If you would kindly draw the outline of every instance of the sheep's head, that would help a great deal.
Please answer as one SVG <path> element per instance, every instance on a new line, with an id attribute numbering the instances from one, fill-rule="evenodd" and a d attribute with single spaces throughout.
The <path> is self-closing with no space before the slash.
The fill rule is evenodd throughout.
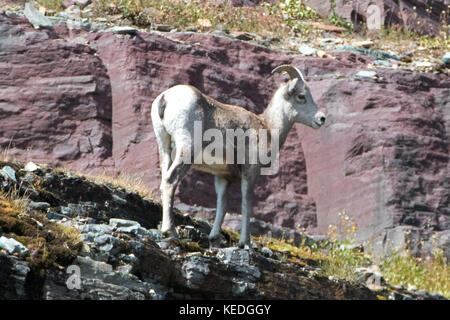
<path id="1" fill-rule="evenodd" d="M 273 70 L 272 74 L 279 72 L 285 72 L 289 75 L 290 79 L 282 88 L 284 91 L 283 96 L 290 106 L 296 121 L 316 129 L 320 128 L 325 123 L 326 117 L 324 113 L 318 110 L 317 104 L 314 101 L 309 88 L 301 72 L 295 67 L 288 65 L 280 65 Z"/>

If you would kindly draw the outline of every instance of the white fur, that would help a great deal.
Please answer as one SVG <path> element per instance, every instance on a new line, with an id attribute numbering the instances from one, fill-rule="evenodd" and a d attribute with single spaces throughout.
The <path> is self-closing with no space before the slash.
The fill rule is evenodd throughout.
<path id="1" fill-rule="evenodd" d="M 202 110 L 198 105 L 199 101 L 198 93 L 191 86 L 178 85 L 163 92 L 153 102 L 151 114 L 154 129 L 158 144 L 162 177 L 161 186 L 163 209 L 162 231 L 175 233 L 172 210 L 175 189 L 191 165 L 183 162 L 184 151 L 193 149 L 191 138 L 194 133 L 194 121 L 202 121 L 203 117 Z M 268 107 L 263 114 L 258 116 L 265 124 L 268 130 L 278 129 L 280 133 L 280 149 L 284 142 L 293 124 L 298 122 L 317 129 L 324 123 L 325 115 L 317 107 L 302 74 L 297 69 L 285 65 L 288 69 L 291 80 L 285 84 L 281 85 L 274 95 Z M 240 245 L 250 244 L 249 222 L 252 212 L 253 188 L 260 171 L 259 165 L 244 165 L 241 176 L 242 208 L 242 223 Z M 217 208 L 215 221 L 209 239 L 215 239 L 220 235 L 220 231 L 226 210 L 226 193 L 229 183 L 223 176 L 223 172 L 227 167 L 223 165 L 193 165 L 193 169 L 202 169 L 215 175 L 215 188 L 217 195 Z M 304 94 L 306 102 L 300 97 L 299 93 Z M 164 113 L 161 118 L 161 109 Z"/>

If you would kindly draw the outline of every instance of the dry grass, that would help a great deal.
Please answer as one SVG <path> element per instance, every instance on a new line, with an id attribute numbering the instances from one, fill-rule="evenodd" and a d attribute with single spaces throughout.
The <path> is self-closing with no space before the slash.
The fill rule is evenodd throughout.
<path id="1" fill-rule="evenodd" d="M 383 50 L 387 50 L 394 49 L 399 52 L 410 52 L 414 51 L 414 57 L 426 59 L 433 58 L 441 59 L 446 52 L 450 50 L 450 41 L 448 38 L 447 32 L 443 32 L 438 36 L 433 37 L 425 35 L 419 35 L 418 33 L 393 27 L 389 29 L 383 28 L 378 36 L 374 40 L 377 47 Z"/>
<path id="2" fill-rule="evenodd" d="M 266 5 L 253 7 L 234 7 L 227 2 L 221 3 L 212 3 L 208 1 L 201 1 L 195 0 L 186 2 L 181 0 L 115 0 L 111 1 L 101 0 L 96 2 L 96 11 L 99 16 L 106 12 L 109 14 L 119 14 L 136 24 L 142 26 L 147 26 L 151 24 L 167 24 L 178 28 L 195 27 L 206 30 L 215 29 L 222 27 L 233 31 L 254 32 L 277 34 L 288 32 L 288 28 L 281 15 L 281 10 L 270 7 Z"/>
<path id="3" fill-rule="evenodd" d="M 374 49 L 401 53 L 406 52 L 414 52 L 414 58 L 431 59 L 429 58 L 441 59 L 444 53 L 450 50 L 450 43 L 448 37 L 449 28 L 446 24 L 446 16 L 442 18 L 443 31 L 439 36 L 433 37 L 420 35 L 397 26 L 393 26 L 387 29 L 382 29 L 379 34 L 368 34 L 363 31 L 359 33 L 352 32 L 352 24 L 348 22 L 331 10 L 328 19 L 323 20 L 311 9 L 307 5 L 307 1 L 301 0 L 281 0 L 252 7 L 233 7 L 227 2 L 222 3 L 198 0 L 187 1 L 181 0 L 98 0 L 93 2 L 93 12 L 98 17 L 110 17 L 114 21 L 126 18 L 132 24 L 142 27 L 158 24 L 165 24 L 181 29 L 189 27 L 195 27 L 201 31 L 210 31 L 220 29 L 226 29 L 232 32 L 249 32 L 258 34 L 264 37 L 275 37 L 282 40 L 281 46 L 291 49 L 297 49 L 283 41 L 294 37 L 311 40 L 313 44 L 316 39 L 322 37 L 322 31 L 316 28 L 312 22 L 321 21 L 326 24 L 345 27 L 348 31 L 338 35 L 348 43 L 355 39 L 364 40 L 370 37 L 374 42 Z M 48 9 L 60 11 L 62 0 L 38 0 L 39 3 Z"/>
<path id="4" fill-rule="evenodd" d="M 220 2 L 196 0 L 187 1 L 181 0 L 98 0 L 93 2 L 93 11 L 97 17 L 113 16 L 128 20 L 135 25 L 142 27 L 158 24 L 170 25 L 177 28 L 195 27 L 204 31 L 226 28 L 231 31 L 257 33 L 263 36 L 269 36 L 282 38 L 291 35 L 293 31 L 301 32 L 303 36 L 307 34 L 313 29 L 307 24 L 303 24 L 304 21 L 317 21 L 318 17 L 316 13 L 306 5 L 304 0 L 287 0 L 263 3 L 259 6 L 247 7 L 234 7 L 228 1 Z M 36 0 L 39 4 L 49 10 L 58 11 L 62 10 L 62 0 Z"/>
<path id="5" fill-rule="evenodd" d="M 150 199 L 152 200 L 156 198 L 156 195 L 149 189 L 145 183 L 139 176 L 125 173 L 120 173 L 116 175 L 104 171 L 103 173 L 99 174 L 91 174 L 77 173 L 75 174 L 84 177 L 88 180 L 95 183 L 100 184 L 109 184 L 115 187 L 122 188 L 136 193 L 140 195 L 141 197 Z"/>
<path id="6" fill-rule="evenodd" d="M 0 161 L 7 162 L 9 162 L 13 160 L 11 157 L 10 152 L 12 144 L 12 139 L 10 139 L 10 140 L 7 147 L 3 149 L 0 149 Z"/>

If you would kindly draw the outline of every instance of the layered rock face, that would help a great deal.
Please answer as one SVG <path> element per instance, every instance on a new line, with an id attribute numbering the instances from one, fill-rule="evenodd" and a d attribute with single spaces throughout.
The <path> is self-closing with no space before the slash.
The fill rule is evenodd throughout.
<path id="1" fill-rule="evenodd" d="M 157 148 L 150 118 L 150 105 L 159 93 L 175 84 L 190 84 L 220 101 L 242 106 L 257 113 L 262 112 L 283 76 L 269 77 L 271 69 L 282 63 L 291 63 L 304 71 L 316 101 L 328 114 L 326 125 L 318 131 L 296 124 L 281 151 L 279 172 L 274 176 L 262 176 L 255 191 L 256 198 L 255 217 L 285 227 L 294 229 L 305 228 L 312 232 L 326 233 L 330 224 L 340 224 L 337 213 L 344 210 L 356 221 L 360 241 L 375 237 L 383 243 L 387 240 L 386 230 L 404 225 L 414 229 L 444 232 L 450 226 L 448 162 L 449 94 L 450 81 L 447 76 L 378 69 L 375 78 L 356 77 L 358 71 L 365 70 L 370 59 L 350 53 L 332 53 L 337 59 L 309 58 L 269 49 L 224 37 L 189 33 L 118 35 L 107 32 L 76 32 L 62 25 L 46 31 L 34 31 L 25 20 L 1 16 L 1 105 L 8 117 L 1 117 L 2 147 L 6 148 L 12 138 L 13 144 L 12 152 L 19 159 L 55 163 L 88 170 L 108 168 L 116 172 L 140 175 L 150 187 L 157 192 L 160 179 Z M 211 176 L 191 171 L 179 186 L 177 199 L 185 204 L 215 207 L 215 194 Z M 234 184 L 230 191 L 230 212 L 240 212 L 240 187 Z M 214 218 L 210 210 L 208 218 Z"/>
<path id="2" fill-rule="evenodd" d="M 376 18 L 380 20 L 380 26 L 397 26 L 421 34 L 438 35 L 442 30 L 442 22 L 449 23 L 449 16 L 448 1 L 436 0 L 417 0 L 411 1 L 399 0 L 380 0 L 372 1 L 364 0 L 362 1 L 336 0 L 334 11 L 339 15 L 349 21 L 353 22 L 356 28 L 361 28 L 369 22 Z M 331 1 L 314 0 L 310 0 L 306 3 L 322 16 L 328 17 L 331 7 Z"/>
<path id="3" fill-rule="evenodd" d="M 3 150 L 9 149 L 8 154 L 21 160 L 30 159 L 40 162 L 51 162 L 58 165 L 69 164 L 81 169 L 97 168 L 105 164 L 105 160 L 111 156 L 112 143 L 111 130 L 111 114 L 112 110 L 110 82 L 102 62 L 89 47 L 75 42 L 63 41 L 52 31 L 36 31 L 21 19 L 7 18 L 1 14 L 0 19 L 0 143 Z"/>
<path id="4" fill-rule="evenodd" d="M 307 163 L 309 195 L 316 200 L 320 231 L 325 231 L 329 222 L 339 223 L 336 211 L 346 210 L 354 218 L 361 229 L 359 235 L 363 239 L 387 228 L 399 225 L 407 225 L 432 230 L 449 230 L 448 149 L 448 115 L 449 101 L 448 79 L 426 75 L 401 72 L 378 72 L 378 79 L 358 80 L 348 74 L 345 81 L 339 81 L 325 85 L 321 79 L 319 84 L 324 90 L 319 101 L 327 106 L 329 117 L 328 126 L 317 135 L 309 133 L 302 138 Z"/>

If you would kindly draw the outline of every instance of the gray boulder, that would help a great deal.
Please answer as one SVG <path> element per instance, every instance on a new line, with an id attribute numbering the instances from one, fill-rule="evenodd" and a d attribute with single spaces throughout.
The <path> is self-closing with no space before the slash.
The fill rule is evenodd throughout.
<path id="1" fill-rule="evenodd" d="M 29 253 L 28 249 L 26 247 L 16 240 L 12 238 L 7 238 L 1 235 L 0 240 L 0 248 L 7 250 L 9 254 L 18 253 L 28 255 Z"/>
<path id="2" fill-rule="evenodd" d="M 32 4 L 28 3 L 25 4 L 24 14 L 28 20 L 36 29 L 45 28 L 51 28 L 52 26 L 52 22 L 45 16 L 35 8 Z"/>

